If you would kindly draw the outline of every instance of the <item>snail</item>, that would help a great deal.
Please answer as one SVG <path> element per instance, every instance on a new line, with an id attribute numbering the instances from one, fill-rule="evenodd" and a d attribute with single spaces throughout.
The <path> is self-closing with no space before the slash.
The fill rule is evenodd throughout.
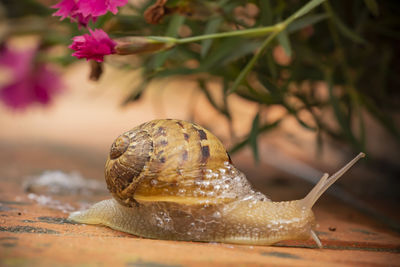
<path id="1" fill-rule="evenodd" d="M 113 197 L 95 204 L 87 210 L 70 213 L 69 219 L 75 222 L 89 224 L 99 224 L 138 236 L 157 239 L 230 243 L 259 245 L 268 245 L 285 240 L 300 240 L 312 237 L 320 248 L 322 245 L 314 230 L 316 225 L 314 216 L 311 208 L 321 195 L 358 160 L 365 155 L 361 153 L 335 174 L 331 176 L 325 174 L 304 199 L 291 201 L 273 202 L 261 193 L 253 190 L 245 175 L 235 168 L 224 146 L 211 132 L 195 124 L 179 120 L 166 119 L 147 122 L 119 136 L 112 145 L 105 167 L 105 177 L 107 186 Z"/>

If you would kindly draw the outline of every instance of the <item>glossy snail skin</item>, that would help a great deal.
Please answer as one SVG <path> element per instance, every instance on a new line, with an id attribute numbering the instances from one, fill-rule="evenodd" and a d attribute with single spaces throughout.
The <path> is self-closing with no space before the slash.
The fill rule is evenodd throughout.
<path id="1" fill-rule="evenodd" d="M 321 248 L 320 242 L 314 231 L 315 221 L 311 207 L 326 189 L 332 184 L 364 154 L 360 154 L 348 164 L 334 175 L 330 177 L 326 174 L 304 199 L 292 201 L 272 202 L 262 193 L 254 191 L 244 175 L 234 167 L 224 147 L 216 137 L 204 128 L 188 122 L 177 120 L 155 120 L 143 124 L 123 134 L 114 141 L 105 168 L 105 175 L 108 188 L 114 198 L 97 203 L 87 210 L 71 213 L 69 219 L 80 223 L 105 225 L 117 230 L 144 237 L 159 239 L 267 245 L 284 240 L 307 239 L 311 236 Z"/>

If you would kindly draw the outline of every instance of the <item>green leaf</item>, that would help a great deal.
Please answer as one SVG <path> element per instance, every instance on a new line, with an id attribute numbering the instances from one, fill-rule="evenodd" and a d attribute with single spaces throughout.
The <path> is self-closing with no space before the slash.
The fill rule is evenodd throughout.
<path id="1" fill-rule="evenodd" d="M 259 155 L 258 148 L 257 139 L 259 132 L 259 118 L 260 116 L 259 111 L 254 118 L 253 121 L 251 130 L 249 136 L 249 143 L 251 147 L 255 161 L 258 163 L 259 161 Z"/>
<path id="2" fill-rule="evenodd" d="M 317 23 L 329 17 L 327 14 L 318 14 L 316 15 L 309 15 L 305 17 L 299 19 L 295 21 L 288 26 L 287 31 L 288 33 L 292 33 L 303 28 Z"/>
<path id="3" fill-rule="evenodd" d="M 280 99 L 278 96 L 270 94 L 264 90 L 264 91 L 257 90 L 246 83 L 245 85 L 239 87 L 236 93 L 243 98 L 252 101 L 262 104 L 264 104 L 268 105 L 273 104 L 280 103 Z"/>
<path id="4" fill-rule="evenodd" d="M 259 0 L 260 12 L 260 19 L 261 25 L 271 25 L 273 22 L 273 12 L 270 0 Z"/>
<path id="5" fill-rule="evenodd" d="M 328 73 L 325 73 L 328 86 L 330 102 L 339 125 L 341 128 L 342 133 L 346 138 L 349 141 L 356 147 L 360 149 L 362 149 L 358 141 L 355 137 L 351 129 L 351 112 L 346 113 L 343 109 L 343 101 L 341 101 L 338 97 L 337 98 L 333 92 L 333 87 L 334 87 L 332 78 L 332 73 L 326 72 Z"/>
<path id="6" fill-rule="evenodd" d="M 207 23 L 206 28 L 204 34 L 209 34 L 216 33 L 223 20 L 222 19 L 221 17 L 217 17 L 217 18 L 212 19 Z M 210 48 L 213 41 L 212 39 L 208 39 L 203 41 L 202 42 L 201 53 L 201 57 L 204 58 L 207 54 Z"/>
<path id="7" fill-rule="evenodd" d="M 279 125 L 282 121 L 284 119 L 280 118 L 282 119 L 279 119 L 272 123 L 266 124 L 259 128 L 259 133 L 262 133 L 273 129 Z"/>
<path id="8" fill-rule="evenodd" d="M 343 36 L 347 37 L 349 39 L 357 43 L 364 44 L 366 44 L 367 43 L 365 39 L 364 39 L 352 30 L 345 25 L 337 16 L 334 16 L 332 19 L 338 28 L 339 32 L 341 32 Z"/>
<path id="9" fill-rule="evenodd" d="M 227 110 L 222 107 L 216 103 L 216 102 L 212 96 L 207 88 L 207 84 L 206 83 L 203 79 L 199 79 L 198 82 L 199 87 L 205 95 L 210 104 L 218 111 L 224 115 L 228 118 L 230 118 L 230 115 Z"/>
<path id="10" fill-rule="evenodd" d="M 278 33 L 277 31 L 269 36 L 268 37 L 263 43 L 259 49 L 253 56 L 249 62 L 247 64 L 242 70 L 236 78 L 232 87 L 227 93 L 228 95 L 234 92 L 238 89 L 239 85 L 241 85 L 244 80 L 256 63 L 258 59 L 264 51 L 269 45 L 271 43 Z"/>
<path id="11" fill-rule="evenodd" d="M 378 16 L 379 14 L 379 8 L 377 3 L 376 0 L 364 0 L 365 3 L 368 9 L 374 16 Z"/>
<path id="12" fill-rule="evenodd" d="M 247 138 L 242 141 L 236 144 L 229 150 L 229 154 L 233 154 L 240 150 L 246 146 L 248 144 L 249 140 L 248 138 Z"/>
<path id="13" fill-rule="evenodd" d="M 165 36 L 174 37 L 176 37 L 178 33 L 179 29 L 183 24 L 185 20 L 185 17 L 178 15 L 174 15 L 170 21 L 170 22 L 166 31 Z M 170 51 L 165 51 L 155 55 L 154 60 L 154 69 L 159 69 L 173 52 L 173 50 L 168 50 Z"/>
<path id="14" fill-rule="evenodd" d="M 159 53 L 155 55 L 154 60 L 154 64 L 153 68 L 156 70 L 159 70 L 168 58 L 173 52 L 173 50 L 168 50 L 170 51 L 164 51 Z"/>
<path id="15" fill-rule="evenodd" d="M 276 79 L 278 76 L 278 72 L 277 68 L 276 63 L 273 58 L 272 55 L 271 51 L 268 51 L 266 54 L 267 62 L 269 70 L 272 76 L 272 77 Z"/>
<path id="16" fill-rule="evenodd" d="M 280 94 L 279 93 L 283 92 L 283 90 L 281 90 L 276 86 L 277 85 L 273 82 L 277 80 L 273 80 L 262 73 L 258 73 L 257 77 L 259 81 L 268 91 L 269 92 L 276 93 Z"/>
<path id="17" fill-rule="evenodd" d="M 296 12 L 288 18 L 285 22 L 288 24 L 306 14 L 319 5 L 325 1 L 327 0 L 313 0 L 311 1 L 310 1 Z"/>
<path id="18" fill-rule="evenodd" d="M 171 20 L 169 24 L 166 32 L 165 35 L 171 37 L 176 37 L 181 26 L 184 24 L 185 18 L 184 16 L 176 15 L 174 15 Z"/>
<path id="19" fill-rule="evenodd" d="M 300 118 L 299 118 L 297 114 L 298 113 L 294 114 L 294 116 L 296 120 L 300 125 L 306 129 L 316 132 L 314 131 L 317 131 L 317 128 L 313 127 L 310 125 L 309 125 L 304 121 Z"/>
<path id="20" fill-rule="evenodd" d="M 259 47 L 261 43 L 260 41 L 246 41 L 239 43 L 241 45 L 238 45 L 233 51 L 235 52 L 227 54 L 225 58 L 223 60 L 220 65 L 223 66 L 228 65 L 228 64 L 237 60 L 245 56 L 253 53 L 253 51 Z"/>
<path id="21" fill-rule="evenodd" d="M 363 44 L 367 44 L 366 40 L 361 37 L 356 33 L 345 25 L 342 21 L 335 13 L 329 3 L 330 2 L 326 2 L 324 6 L 327 11 L 330 15 L 330 17 L 332 21 L 337 27 L 338 31 L 345 37 L 357 43 Z"/>
<path id="22" fill-rule="evenodd" d="M 235 38 L 230 38 L 225 40 L 224 40 L 218 44 L 217 48 L 212 50 L 202 62 L 199 68 L 200 70 L 208 72 L 212 67 L 212 69 L 219 68 L 247 55 L 252 53 L 260 45 L 260 41 L 249 41 L 241 39 Z"/>
<path id="23" fill-rule="evenodd" d="M 250 138 L 248 135 L 245 139 L 240 142 L 235 144 L 229 151 L 229 154 L 231 154 L 235 153 L 245 147 L 250 142 Z M 264 125 L 258 128 L 258 134 L 266 132 L 271 130 L 275 128 L 281 123 L 283 119 L 278 119 L 277 121 L 267 124 Z"/>
<path id="24" fill-rule="evenodd" d="M 183 2 L 185 1 L 179 0 L 170 0 L 168 1 L 167 2 L 167 6 L 170 7 L 174 7 L 179 6 Z"/>
<path id="25" fill-rule="evenodd" d="M 199 68 L 200 69 L 204 71 L 208 71 L 212 68 L 220 66 L 221 63 L 225 58 L 234 53 L 238 46 L 242 44 L 241 40 L 236 38 L 233 38 L 234 42 L 232 39 L 226 39 L 219 43 L 216 49 L 214 49 L 208 54 L 206 58 L 203 59 Z"/>
<path id="26" fill-rule="evenodd" d="M 126 98 L 123 102 L 122 105 L 125 105 L 131 102 L 132 102 L 136 101 L 140 99 L 144 90 L 147 88 L 148 84 L 148 80 L 144 79 L 136 88 L 135 87 L 132 91 Z"/>
<path id="27" fill-rule="evenodd" d="M 284 49 L 287 56 L 291 57 L 292 52 L 291 49 L 290 41 L 286 30 L 285 30 L 278 34 L 277 38 L 280 44 Z"/>

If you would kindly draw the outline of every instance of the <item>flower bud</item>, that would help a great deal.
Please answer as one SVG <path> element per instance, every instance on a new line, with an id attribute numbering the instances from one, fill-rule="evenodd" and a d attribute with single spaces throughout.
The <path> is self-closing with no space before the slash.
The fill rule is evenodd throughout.
<path id="1" fill-rule="evenodd" d="M 116 39 L 115 40 L 117 44 L 115 47 L 116 54 L 123 55 L 149 53 L 157 52 L 167 50 L 173 48 L 175 45 L 173 38 L 157 37 L 125 37 Z"/>

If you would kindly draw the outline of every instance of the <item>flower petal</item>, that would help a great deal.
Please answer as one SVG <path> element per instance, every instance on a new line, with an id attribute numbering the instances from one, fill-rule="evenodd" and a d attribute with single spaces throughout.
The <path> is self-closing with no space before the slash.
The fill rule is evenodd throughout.
<path id="1" fill-rule="evenodd" d="M 60 16 L 62 21 L 64 19 L 67 17 L 71 16 L 72 13 L 78 9 L 78 7 L 75 2 L 74 0 L 62 0 L 61 2 L 51 7 L 59 10 L 54 13 L 53 16 Z"/>
<path id="2" fill-rule="evenodd" d="M 77 36 L 73 37 L 73 43 L 68 47 L 76 51 L 72 55 L 78 58 L 85 58 L 88 60 L 92 59 L 102 63 L 105 55 L 114 54 L 115 50 L 116 42 L 111 39 L 103 30 L 97 29 L 93 30 L 89 29 L 90 34 L 85 34 L 81 36 Z"/>

